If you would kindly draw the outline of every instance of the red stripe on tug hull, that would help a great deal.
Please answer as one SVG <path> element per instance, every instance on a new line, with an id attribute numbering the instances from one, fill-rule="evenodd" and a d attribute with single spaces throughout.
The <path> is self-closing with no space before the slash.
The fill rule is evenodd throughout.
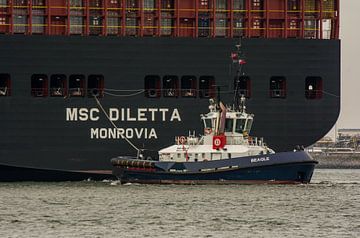
<path id="1" fill-rule="evenodd" d="M 299 182 L 301 181 L 284 180 L 280 181 L 274 180 L 121 180 L 121 184 L 131 183 L 146 184 L 155 184 L 168 185 L 172 184 L 179 185 L 208 185 L 210 184 L 223 185 L 235 184 L 244 185 L 269 184 L 275 185 L 280 184 L 308 184 L 309 182 L 310 181 Z"/>
<path id="2" fill-rule="evenodd" d="M 127 169 L 127 170 L 132 171 L 139 171 L 150 172 L 154 172 L 157 170 L 154 168 L 144 168 L 134 167 L 130 167 L 128 168 Z"/>

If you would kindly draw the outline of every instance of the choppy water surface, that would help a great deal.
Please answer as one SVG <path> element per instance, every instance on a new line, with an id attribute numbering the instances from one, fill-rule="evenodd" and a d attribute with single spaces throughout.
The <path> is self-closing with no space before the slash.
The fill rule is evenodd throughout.
<path id="1" fill-rule="evenodd" d="M 49 183 L 0 183 L 0 237 L 360 237 L 360 170 L 316 170 L 312 183 L 308 185 L 237 185 L 187 186 L 171 185 L 167 186 L 145 185 L 115 185 L 109 182 Z"/>

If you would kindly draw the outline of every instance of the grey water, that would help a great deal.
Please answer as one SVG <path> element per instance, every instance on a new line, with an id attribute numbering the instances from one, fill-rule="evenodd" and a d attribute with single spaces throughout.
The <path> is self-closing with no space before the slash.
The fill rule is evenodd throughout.
<path id="1" fill-rule="evenodd" d="M 111 181 L 95 182 L 91 181 L 55 183 L 0 183 L 0 237 L 360 237 L 360 170 L 321 170 L 316 170 L 311 184 L 303 185 L 225 185 L 182 186 L 178 185 L 141 185 L 133 184 L 121 185 Z"/>

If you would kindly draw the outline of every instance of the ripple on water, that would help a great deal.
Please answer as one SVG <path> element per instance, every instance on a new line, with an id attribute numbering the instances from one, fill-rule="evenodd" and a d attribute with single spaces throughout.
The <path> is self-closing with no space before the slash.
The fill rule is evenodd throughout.
<path id="1" fill-rule="evenodd" d="M 312 184 L 304 185 L 238 185 L 184 186 L 166 185 L 162 186 L 133 184 L 121 185 L 115 181 L 67 183 L 0 183 L 1 194 L 0 213 L 0 237 L 168 237 L 334 237 L 360 237 L 360 170 L 316 170 Z"/>

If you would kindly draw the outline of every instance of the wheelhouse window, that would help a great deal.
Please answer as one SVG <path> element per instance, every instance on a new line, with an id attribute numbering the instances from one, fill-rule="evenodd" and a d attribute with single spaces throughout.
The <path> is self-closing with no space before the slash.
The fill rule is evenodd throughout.
<path id="1" fill-rule="evenodd" d="M 89 75 L 88 78 L 88 85 L 87 83 L 88 91 L 88 96 L 91 97 L 95 97 L 93 96 L 99 97 L 103 97 L 104 95 L 104 76 L 102 75 Z"/>
<path id="2" fill-rule="evenodd" d="M 226 119 L 225 122 L 225 132 L 233 132 L 234 120 L 235 119 Z"/>
<path id="3" fill-rule="evenodd" d="M 191 97 L 195 98 L 197 95 L 197 80 L 195 76 L 182 76 L 181 81 L 181 93 L 182 97 Z"/>
<path id="4" fill-rule="evenodd" d="M 168 75 L 163 77 L 163 93 L 164 97 L 177 97 L 178 95 L 179 81 L 177 76 L 172 75 Z"/>
<path id="5" fill-rule="evenodd" d="M 239 133 L 243 133 L 245 129 L 245 124 L 246 120 L 244 119 L 237 119 L 236 122 L 235 132 Z"/>
<path id="6" fill-rule="evenodd" d="M 69 95 L 73 97 L 84 97 L 85 95 L 85 76 L 83 75 L 70 75 L 69 80 Z"/>
<path id="7" fill-rule="evenodd" d="M 240 95 L 244 95 L 246 98 L 250 98 L 251 96 L 251 81 L 249 76 L 241 76 L 239 77 L 235 77 L 234 82 L 234 89 L 236 92 L 237 90 Z"/>
<path id="8" fill-rule="evenodd" d="M 270 78 L 270 97 L 273 98 L 286 98 L 286 78 L 281 76 L 275 76 Z"/>
<path id="9" fill-rule="evenodd" d="M 0 74 L 0 97 L 3 96 L 11 96 L 11 82 L 10 75 L 8 74 Z"/>
<path id="10" fill-rule="evenodd" d="M 212 132 L 213 125 L 212 120 L 213 119 L 203 119 L 204 131 L 205 134 L 208 134 Z"/>
<path id="11" fill-rule="evenodd" d="M 312 77 L 307 77 L 305 80 L 305 95 L 306 99 L 321 99 L 323 96 L 323 81 L 321 77 L 315 76 L 310 76 Z"/>
<path id="12" fill-rule="evenodd" d="M 43 74 L 33 74 L 31 78 L 31 95 L 34 97 L 47 97 L 48 95 L 48 79 L 47 75 Z"/>
<path id="13" fill-rule="evenodd" d="M 247 119 L 246 121 L 245 130 L 249 135 L 250 133 L 250 132 L 252 125 L 253 120 L 252 119 Z"/>
<path id="14" fill-rule="evenodd" d="M 66 75 L 62 74 L 54 74 L 56 75 L 51 75 L 50 80 L 50 96 L 53 97 L 63 97 L 67 95 L 67 90 Z"/>
<path id="15" fill-rule="evenodd" d="M 156 75 L 148 75 L 146 76 L 145 77 L 145 96 L 149 98 L 157 98 L 161 96 L 161 80 L 160 76 Z"/>
<path id="16" fill-rule="evenodd" d="M 199 79 L 199 94 L 200 98 L 211 98 L 215 97 L 215 78 L 212 76 L 201 76 Z"/>

